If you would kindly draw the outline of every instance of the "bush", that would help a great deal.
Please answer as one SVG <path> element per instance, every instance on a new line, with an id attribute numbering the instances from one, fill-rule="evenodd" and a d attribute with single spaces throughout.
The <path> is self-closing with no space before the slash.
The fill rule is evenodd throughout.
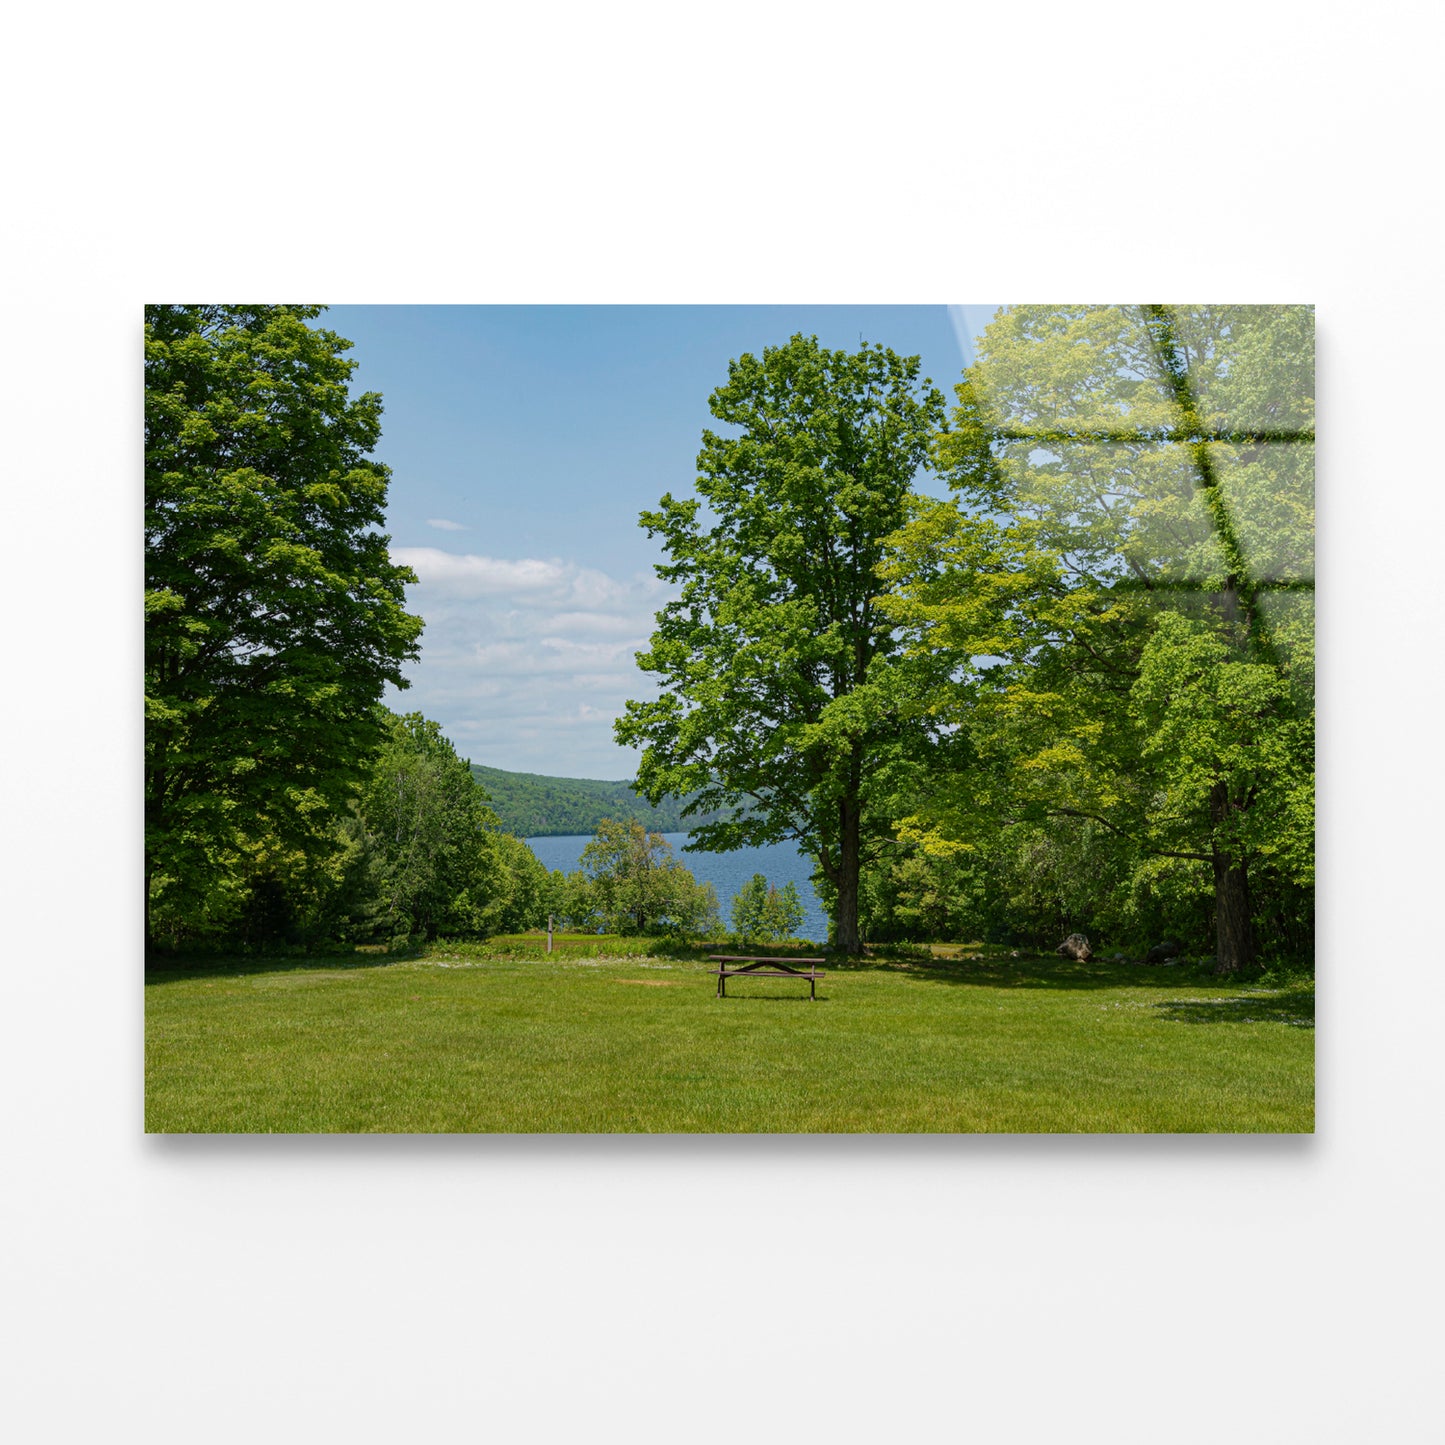
<path id="1" fill-rule="evenodd" d="M 584 850 L 581 869 L 553 887 L 565 906 L 560 910 L 571 927 L 599 926 L 607 932 L 628 935 L 660 934 L 682 939 L 714 936 L 720 929 L 718 901 L 711 883 L 699 884 L 690 871 L 672 857 L 671 845 L 659 834 L 649 833 L 639 823 L 605 820 Z"/>

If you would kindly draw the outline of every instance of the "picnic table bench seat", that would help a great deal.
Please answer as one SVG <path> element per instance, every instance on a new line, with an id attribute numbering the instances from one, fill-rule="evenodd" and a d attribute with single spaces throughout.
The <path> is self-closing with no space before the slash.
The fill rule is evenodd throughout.
<path id="1" fill-rule="evenodd" d="M 826 961 L 822 958 L 790 959 L 771 957 L 711 955 L 709 960 L 720 966 L 710 971 L 718 977 L 717 997 L 726 997 L 726 980 L 738 977 L 787 979 L 792 978 L 807 980 L 810 985 L 810 1001 L 816 1000 L 816 980 L 825 976 L 816 966 Z M 794 963 L 811 965 L 807 971 L 794 967 Z M 729 964 L 742 965 L 730 968 Z"/>

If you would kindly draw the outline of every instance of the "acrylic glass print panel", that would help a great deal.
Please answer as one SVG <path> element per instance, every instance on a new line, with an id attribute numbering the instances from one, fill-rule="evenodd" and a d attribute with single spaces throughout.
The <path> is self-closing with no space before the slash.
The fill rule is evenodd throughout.
<path id="1" fill-rule="evenodd" d="M 1138 305 L 933 307 L 440 307 L 154 306 L 146 308 L 146 1110 L 152 1132 L 1307 1132 L 1313 1130 L 1314 312 L 1308 305 Z"/>

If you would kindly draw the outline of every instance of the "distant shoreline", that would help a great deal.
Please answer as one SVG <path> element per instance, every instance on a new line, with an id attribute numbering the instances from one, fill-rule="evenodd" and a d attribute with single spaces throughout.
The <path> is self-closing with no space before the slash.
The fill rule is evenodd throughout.
<path id="1" fill-rule="evenodd" d="M 684 819 L 682 811 L 696 795 L 666 798 L 656 807 L 638 794 L 630 782 L 557 777 L 530 773 L 516 773 L 471 762 L 470 773 L 487 794 L 504 831 L 520 838 L 593 835 L 604 819 L 637 820 L 651 831 L 667 833 L 687 832 L 729 814 L 706 810 Z"/>

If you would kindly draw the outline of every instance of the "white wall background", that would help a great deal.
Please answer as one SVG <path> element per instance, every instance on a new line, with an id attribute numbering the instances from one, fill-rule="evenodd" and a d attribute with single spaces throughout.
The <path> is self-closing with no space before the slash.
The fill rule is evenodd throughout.
<path id="1" fill-rule="evenodd" d="M 1432 890 L 1441 870 L 1438 396 L 1438 40 L 1425 4 L 1015 5 L 990 9 L 772 4 L 475 10 L 293 3 L 205 12 L 175 4 L 33 10 L 10 22 L 6 84 L 3 371 L 6 666 L 4 978 L 0 1009 L 0 1417 L 25 1441 L 559 1440 L 1420 1441 L 1438 1438 L 1441 965 Z M 994 298 L 1308 300 L 1319 304 L 1322 686 L 1319 1134 L 1304 1139 L 156 1139 L 143 1136 L 140 926 L 140 306 L 146 299 L 960 301 Z"/>

